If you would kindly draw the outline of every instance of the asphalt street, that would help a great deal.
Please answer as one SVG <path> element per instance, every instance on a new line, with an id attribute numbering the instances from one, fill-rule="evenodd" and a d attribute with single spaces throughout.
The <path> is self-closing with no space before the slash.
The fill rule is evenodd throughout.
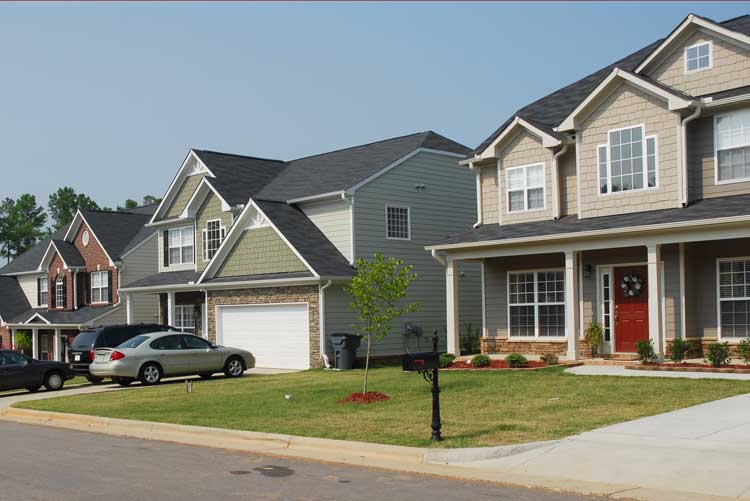
<path id="1" fill-rule="evenodd" d="M 182 501 L 220 499 L 289 500 L 448 500 L 484 500 L 556 501 L 588 499 L 582 497 L 482 483 L 474 483 L 340 465 L 293 460 L 119 437 L 0 422 L 0 500 L 178 500 Z"/>

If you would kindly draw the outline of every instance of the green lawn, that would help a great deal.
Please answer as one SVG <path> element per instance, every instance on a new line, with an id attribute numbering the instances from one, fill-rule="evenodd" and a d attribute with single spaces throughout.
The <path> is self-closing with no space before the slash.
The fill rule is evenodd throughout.
<path id="1" fill-rule="evenodd" d="M 371 390 L 384 392 L 393 397 L 390 401 L 364 406 L 338 404 L 339 400 L 361 388 L 362 371 L 332 372 L 319 370 L 272 376 L 254 376 L 231 380 L 196 381 L 189 395 L 182 383 L 93 395 L 63 397 L 17 404 L 24 408 L 154 421 L 415 446 L 429 445 L 431 403 L 430 386 L 417 374 L 394 368 L 381 368 L 370 371 Z M 750 381 L 708 379 L 698 380 L 667 378 L 575 376 L 563 373 L 560 367 L 531 372 L 441 372 L 444 447 L 486 446 L 555 439 L 611 424 L 739 394 L 750 392 Z M 284 398 L 286 394 L 292 395 L 291 401 Z"/>

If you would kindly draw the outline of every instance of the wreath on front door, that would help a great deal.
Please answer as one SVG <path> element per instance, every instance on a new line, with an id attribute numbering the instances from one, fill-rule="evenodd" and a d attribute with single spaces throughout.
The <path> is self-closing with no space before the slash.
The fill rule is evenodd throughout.
<path id="1" fill-rule="evenodd" d="M 624 275 L 620 284 L 624 294 L 627 297 L 633 297 L 637 296 L 641 293 L 643 285 L 643 279 L 637 274 L 633 272 Z"/>

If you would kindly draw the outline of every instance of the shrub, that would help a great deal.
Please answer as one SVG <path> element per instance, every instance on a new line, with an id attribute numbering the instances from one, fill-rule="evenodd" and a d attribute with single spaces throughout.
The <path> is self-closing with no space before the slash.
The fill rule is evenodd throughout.
<path id="1" fill-rule="evenodd" d="M 476 354 L 481 352 L 481 332 L 479 327 L 473 327 L 472 324 L 467 324 L 464 335 L 460 339 L 460 348 L 461 354 L 471 355 L 472 354 Z"/>
<path id="2" fill-rule="evenodd" d="M 707 358 L 714 368 L 718 368 L 729 364 L 730 360 L 730 348 L 728 342 L 722 343 L 715 342 L 717 343 L 710 343 L 707 347 Z"/>
<path id="3" fill-rule="evenodd" d="M 473 367 L 486 367 L 491 365 L 491 360 L 488 355 L 480 354 L 472 358 L 471 363 Z"/>
<path id="4" fill-rule="evenodd" d="M 589 345 L 591 352 L 591 356 L 595 357 L 601 344 L 602 344 L 604 337 L 603 327 L 601 323 L 594 321 L 593 320 L 587 329 L 586 329 L 584 337 L 585 342 Z"/>
<path id="5" fill-rule="evenodd" d="M 744 338 L 739 344 L 737 348 L 737 352 L 738 356 L 742 359 L 744 363 L 750 365 L 750 340 Z"/>
<path id="6" fill-rule="evenodd" d="M 553 353 L 546 353 L 541 356 L 541 360 L 543 361 L 548 365 L 557 365 L 559 361 L 559 359 L 557 355 Z"/>
<path id="7" fill-rule="evenodd" d="M 516 353 L 512 353 L 505 358 L 507 365 L 512 368 L 520 368 L 528 366 L 528 360 L 523 355 Z"/>
<path id="8" fill-rule="evenodd" d="M 652 361 L 655 357 L 655 353 L 652 340 L 648 339 L 646 340 L 638 340 L 636 343 L 636 350 L 639 356 L 639 360 L 643 363 L 648 363 Z"/>
<path id="9" fill-rule="evenodd" d="M 32 349 L 32 337 L 30 332 L 24 331 L 17 331 L 15 338 L 15 347 L 16 351 L 23 352 L 28 351 Z"/>
<path id="10" fill-rule="evenodd" d="M 686 359 L 689 352 L 692 347 L 692 343 L 686 339 L 682 339 L 676 338 L 668 342 L 668 358 L 672 361 L 676 363 L 681 363 Z"/>
<path id="11" fill-rule="evenodd" d="M 440 368 L 445 368 L 450 367 L 455 359 L 455 355 L 448 353 L 444 353 L 440 355 L 439 360 L 439 364 Z"/>

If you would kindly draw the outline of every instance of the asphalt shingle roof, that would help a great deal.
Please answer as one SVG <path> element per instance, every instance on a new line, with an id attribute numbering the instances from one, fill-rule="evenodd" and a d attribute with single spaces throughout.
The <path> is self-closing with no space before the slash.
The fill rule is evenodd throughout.
<path id="1" fill-rule="evenodd" d="M 131 243 L 136 235 L 141 234 L 144 226 L 150 219 L 149 214 L 136 214 L 128 212 L 112 212 L 104 211 L 82 210 L 82 214 L 97 238 L 106 251 L 113 260 L 120 259 L 125 250 L 132 247 Z"/>
<path id="2" fill-rule="evenodd" d="M 28 309 L 7 322 L 14 323 L 20 323 L 25 322 L 29 319 L 36 313 L 38 313 L 52 324 L 75 325 L 84 324 L 109 312 L 121 306 L 110 305 L 105 307 L 97 307 L 85 306 L 73 311 L 65 311 L 49 310 L 45 308 L 36 308 Z"/>
<path id="3" fill-rule="evenodd" d="M 284 273 L 262 274 L 238 276 L 213 278 L 205 281 L 206 284 L 226 283 L 233 282 L 263 280 L 283 279 L 296 278 L 306 278 L 313 277 L 312 273 L 306 272 L 295 272 L 291 273 Z"/>
<path id="4" fill-rule="evenodd" d="M 724 217 L 750 215 L 750 195 L 737 195 L 729 197 L 722 197 L 700 200 L 684 208 L 676 208 L 609 216 L 586 218 L 580 219 L 576 216 L 567 216 L 557 220 L 545 220 L 533 222 L 504 225 L 489 224 L 450 237 L 436 245 L 445 245 L 491 241 L 498 241 L 514 239 L 567 234 L 574 234 L 580 232 L 645 226 L 663 224 L 707 220 Z"/>
<path id="5" fill-rule="evenodd" d="M 32 307 L 31 306 L 17 281 L 14 277 L 10 277 L 0 276 L 0 317 L 6 322 Z"/>
<path id="6" fill-rule="evenodd" d="M 80 266 L 84 266 L 85 262 L 78 250 L 72 243 L 58 239 L 53 239 L 52 241 L 57 249 L 61 257 L 66 265 L 75 267 Z"/>
<path id="7" fill-rule="evenodd" d="M 28 272 L 37 270 L 46 251 L 50 242 L 54 239 L 62 239 L 67 230 L 67 226 L 62 229 L 54 233 L 49 237 L 42 240 L 33 247 L 17 257 L 12 261 L 0 269 L 0 275 Z"/>
<path id="8" fill-rule="evenodd" d="M 632 72 L 661 44 L 664 39 L 660 39 L 617 61 L 579 80 L 521 108 L 517 111 L 476 148 L 472 153 L 479 153 L 488 147 L 512 121 L 515 116 L 519 116 L 532 123 L 546 132 L 555 135 L 553 128 L 557 126 L 610 74 L 615 67 Z M 750 15 L 745 15 L 719 23 L 726 28 L 750 36 Z"/>
<path id="9" fill-rule="evenodd" d="M 130 283 L 123 285 L 123 288 L 160 287 L 158 286 L 179 285 L 187 284 L 191 282 L 196 282 L 200 276 L 200 273 L 192 270 L 185 270 L 187 271 L 164 272 L 151 275 Z"/>

